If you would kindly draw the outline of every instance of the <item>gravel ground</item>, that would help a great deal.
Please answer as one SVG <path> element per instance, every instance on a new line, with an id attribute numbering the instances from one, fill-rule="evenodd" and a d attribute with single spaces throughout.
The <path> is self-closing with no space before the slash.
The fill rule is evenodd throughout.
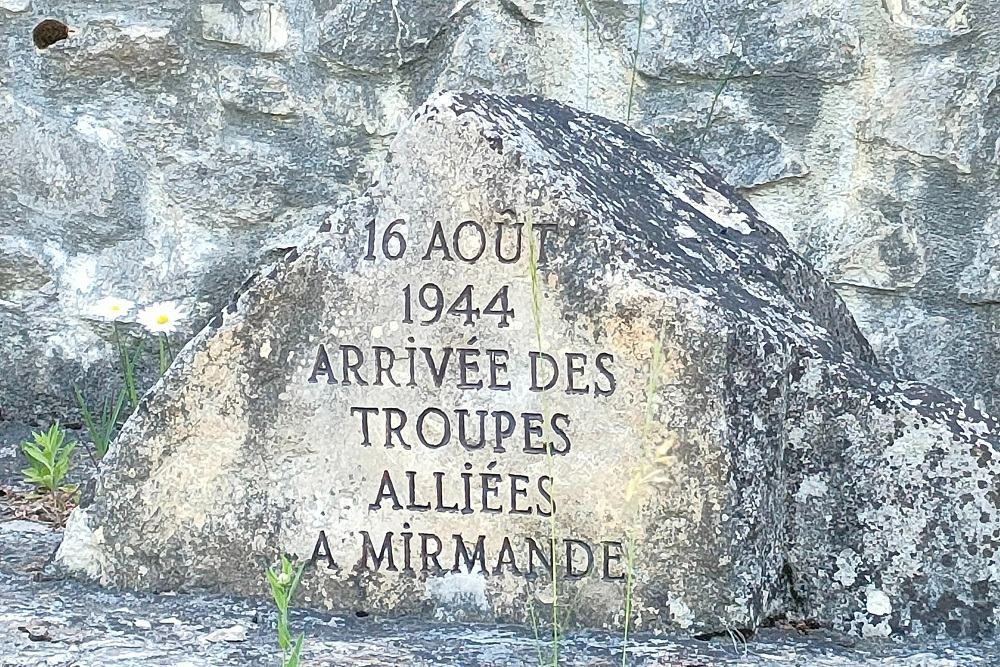
<path id="1" fill-rule="evenodd" d="M 60 538 L 60 531 L 28 521 L 0 522 L 0 667 L 213 667 L 217 666 L 276 667 L 280 664 L 274 650 L 274 617 L 268 605 L 259 601 L 208 595 L 135 594 L 110 591 L 73 581 L 47 579 L 41 572 Z M 440 625 L 423 622 L 351 618 L 304 612 L 294 615 L 293 627 L 306 633 L 302 667 L 489 666 L 537 666 L 546 643 L 536 643 L 530 630 L 503 626 Z M 943 642 L 918 644 L 862 643 L 819 630 L 803 636 L 795 631 L 763 630 L 743 646 L 722 639 L 706 642 L 690 639 L 639 637 L 631 644 L 629 664 L 638 667 L 805 667 L 873 667 L 887 665 L 915 667 L 964 667 L 1000 665 L 1000 643 Z M 620 638 L 598 633 L 574 633 L 562 642 L 560 664 L 600 667 L 620 665 Z"/>

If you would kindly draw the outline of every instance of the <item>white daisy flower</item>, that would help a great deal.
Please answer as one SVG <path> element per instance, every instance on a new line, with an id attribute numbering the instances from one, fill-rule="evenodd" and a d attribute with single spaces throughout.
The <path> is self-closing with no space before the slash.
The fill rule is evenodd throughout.
<path id="1" fill-rule="evenodd" d="M 183 320 L 186 314 L 176 303 L 169 301 L 155 303 L 140 310 L 137 315 L 137 321 L 149 331 L 155 334 L 161 333 L 169 334 L 175 331 L 179 322 Z"/>
<path id="2" fill-rule="evenodd" d="M 124 299 L 116 297 L 105 297 L 94 304 L 92 310 L 93 314 L 101 319 L 109 321 L 115 321 L 124 318 L 134 307 L 134 302 Z"/>

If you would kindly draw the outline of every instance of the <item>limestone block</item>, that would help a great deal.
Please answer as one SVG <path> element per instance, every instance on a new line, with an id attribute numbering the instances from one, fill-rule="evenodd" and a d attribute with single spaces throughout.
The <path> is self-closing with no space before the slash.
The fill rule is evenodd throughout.
<path id="1" fill-rule="evenodd" d="M 959 297 L 964 301 L 977 304 L 1000 303 L 1000 215 L 995 214 L 990 216 L 983 228 L 982 238 L 969 265 L 961 273 L 958 286 Z"/>
<path id="2" fill-rule="evenodd" d="M 657 0 L 645 4 L 639 66 L 644 73 L 663 79 L 682 74 L 708 75 L 718 79 L 730 73 L 740 75 L 764 73 L 815 76 L 828 81 L 844 81 L 856 76 L 863 60 L 863 50 L 858 29 L 840 18 L 835 7 L 816 3 L 781 2 L 771 3 L 737 3 L 726 0 L 712 0 L 706 3 L 678 3 L 671 0 Z M 633 24 L 628 29 L 633 35 L 636 28 Z"/>
<path id="3" fill-rule="evenodd" d="M 13 13 L 19 13 L 28 11 L 31 6 L 31 0 L 0 0 L 0 9 Z"/>
<path id="4" fill-rule="evenodd" d="M 296 112 L 298 105 L 286 79 L 280 71 L 266 66 L 247 68 L 236 66 L 228 66 L 219 71 L 219 94 L 224 104 L 245 111 L 252 111 L 277 116 L 287 116 Z"/>
<path id="5" fill-rule="evenodd" d="M 883 140 L 896 147 L 921 155 L 945 160 L 961 173 L 969 173 L 981 137 L 987 100 L 996 86 L 996 73 L 971 67 L 955 54 L 950 53 L 923 60 L 901 69 L 894 68 L 887 62 L 879 62 L 875 70 L 881 91 L 872 101 L 869 114 L 859 126 L 861 138 L 868 140 Z"/>
<path id="6" fill-rule="evenodd" d="M 418 58 L 426 52 L 431 41 L 451 18 L 469 2 L 442 3 L 438 0 L 350 0 L 343 2 L 336 0 L 319 0 L 316 10 L 320 23 L 320 37 L 319 51 L 323 58 L 335 65 L 364 72 L 382 72 L 397 69 Z"/>
<path id="7" fill-rule="evenodd" d="M 289 16 L 281 3 L 252 0 L 246 0 L 235 4 L 215 3 L 201 5 L 202 35 L 207 40 L 240 45 L 261 53 L 277 53 L 285 49 L 289 42 Z"/>

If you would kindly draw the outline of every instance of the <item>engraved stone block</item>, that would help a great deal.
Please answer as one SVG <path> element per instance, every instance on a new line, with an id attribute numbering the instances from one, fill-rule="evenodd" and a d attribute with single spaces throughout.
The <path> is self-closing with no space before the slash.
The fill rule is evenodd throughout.
<path id="1" fill-rule="evenodd" d="M 958 623 L 964 632 L 996 628 L 997 425 L 933 388 L 898 381 L 882 370 L 834 291 L 729 187 L 705 167 L 620 124 L 541 99 L 448 93 L 422 106 L 394 139 L 383 169 L 367 193 L 334 214 L 310 240 L 259 272 L 187 347 L 126 425 L 67 529 L 57 560 L 65 567 L 108 584 L 144 589 L 215 589 L 248 594 L 263 592 L 262 569 L 284 552 L 308 563 L 301 602 L 345 612 L 525 622 L 557 612 L 567 623 L 620 628 L 630 585 L 635 627 L 702 632 L 755 627 L 771 614 L 805 612 L 868 635 Z"/>

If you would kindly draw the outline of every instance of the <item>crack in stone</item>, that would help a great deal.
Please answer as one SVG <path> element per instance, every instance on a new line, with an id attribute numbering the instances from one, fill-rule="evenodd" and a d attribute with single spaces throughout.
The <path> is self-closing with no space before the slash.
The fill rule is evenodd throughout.
<path id="1" fill-rule="evenodd" d="M 404 59 L 401 46 L 402 38 L 402 32 L 405 27 L 409 34 L 409 30 L 403 22 L 399 11 L 398 0 L 390 0 L 393 13 L 396 23 L 396 32 L 395 47 L 397 52 L 398 64 L 401 67 L 404 63 Z"/>

